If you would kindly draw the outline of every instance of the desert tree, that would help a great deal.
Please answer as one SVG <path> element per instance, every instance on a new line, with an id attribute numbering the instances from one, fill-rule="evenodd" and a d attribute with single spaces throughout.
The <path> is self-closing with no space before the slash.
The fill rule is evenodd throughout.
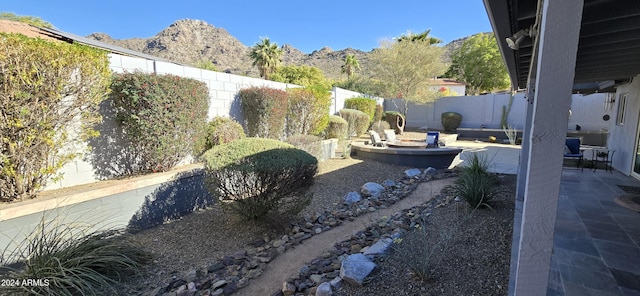
<path id="1" fill-rule="evenodd" d="M 421 33 L 417 34 L 416 34 L 409 32 L 396 38 L 397 43 L 398 42 L 416 42 L 416 41 L 429 43 L 427 44 L 429 45 L 434 45 L 442 43 L 442 40 L 438 38 L 430 36 L 430 34 L 431 30 L 429 29 Z"/>
<path id="2" fill-rule="evenodd" d="M 360 66 L 358 61 L 354 54 L 347 54 L 344 60 L 344 64 L 341 67 L 341 73 L 342 73 L 346 74 L 348 78 L 351 78 L 355 71 L 355 70 L 360 69 Z"/>
<path id="3" fill-rule="evenodd" d="M 281 62 L 282 51 L 276 43 L 272 43 L 268 37 L 264 37 L 266 38 L 262 38 L 260 42 L 255 44 L 251 49 L 250 56 L 253 61 L 253 66 L 257 66 L 260 72 L 260 77 L 263 77 L 265 79 L 269 79 L 269 75 L 275 71 Z"/>
<path id="4" fill-rule="evenodd" d="M 429 40 L 417 40 L 408 42 L 383 41 L 380 48 L 372 52 L 373 71 L 375 79 L 384 82 L 385 86 L 384 96 L 391 98 L 404 98 L 402 108 L 398 106 L 396 100 L 392 99 L 393 104 L 405 117 L 408 111 L 409 103 L 425 104 L 435 101 L 439 96 L 437 89 L 433 84 L 433 79 L 444 74 L 448 67 L 443 58 L 445 51 L 443 47 L 431 45 Z"/>
<path id="5" fill-rule="evenodd" d="M 330 83 L 320 68 L 309 66 L 304 66 L 288 65 L 286 66 L 278 67 L 270 76 L 271 80 L 279 82 L 301 85 L 302 86 L 321 86 L 326 89 L 330 89 Z"/>
<path id="6" fill-rule="evenodd" d="M 484 92 L 488 92 L 496 90 L 507 89 L 510 83 L 508 74 L 494 36 L 493 33 L 480 33 L 472 36 L 465 40 L 461 46 L 451 54 L 452 63 L 447 75 L 457 80 L 465 83 L 467 87 L 467 93 L 475 95 Z"/>

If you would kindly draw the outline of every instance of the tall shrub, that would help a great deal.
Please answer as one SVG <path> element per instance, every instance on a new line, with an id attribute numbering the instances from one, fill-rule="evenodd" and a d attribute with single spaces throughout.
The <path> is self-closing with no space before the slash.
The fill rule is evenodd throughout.
<path id="1" fill-rule="evenodd" d="M 92 126 L 101 119 L 98 110 L 99 103 L 104 100 L 108 92 L 110 74 L 106 52 L 80 45 L 34 39 L 15 34 L 0 34 L 0 199 L 8 201 L 34 197 L 38 191 L 44 188 L 49 180 L 55 180 L 62 177 L 58 172 L 60 168 L 78 155 L 77 146 L 89 138 L 98 135 Z"/>
<path id="2" fill-rule="evenodd" d="M 292 135 L 301 134 L 318 134 L 326 128 L 328 122 L 330 103 L 330 93 L 322 88 L 307 87 L 302 89 L 300 88 L 289 89 L 287 92 L 289 96 L 289 104 L 286 119 L 286 131 L 287 137 Z"/>
<path id="3" fill-rule="evenodd" d="M 343 139 L 346 137 L 348 129 L 348 122 L 340 116 L 332 115 L 329 118 L 329 123 L 325 131 L 326 138 L 332 138 Z"/>
<path id="4" fill-rule="evenodd" d="M 241 102 L 241 106 L 244 118 L 248 136 L 253 137 L 269 138 L 274 139 L 279 139 L 283 136 L 285 120 L 288 107 L 288 96 L 285 91 L 266 87 L 250 87 L 252 88 L 242 89 L 239 93 Z"/>
<path id="5" fill-rule="evenodd" d="M 377 103 L 375 100 L 368 98 L 351 98 L 345 100 L 344 107 L 347 109 L 353 109 L 361 111 L 365 113 L 369 116 L 369 123 L 373 122 L 376 110 Z"/>
<path id="6" fill-rule="evenodd" d="M 348 123 L 348 136 L 353 135 L 359 135 L 364 134 L 369 126 L 370 121 L 369 120 L 369 116 L 365 113 L 361 111 L 352 109 L 341 109 L 339 112 L 341 117 L 345 119 Z"/>
<path id="7" fill-rule="evenodd" d="M 112 83 L 113 101 L 117 118 L 123 129 L 130 144 L 130 148 L 137 154 L 137 163 L 132 164 L 133 172 L 164 171 L 171 169 L 190 154 L 197 154 L 196 147 L 198 140 L 203 139 L 206 125 L 209 96 L 206 84 L 191 78 L 184 78 L 173 75 L 159 75 L 136 72 L 115 75 Z"/>

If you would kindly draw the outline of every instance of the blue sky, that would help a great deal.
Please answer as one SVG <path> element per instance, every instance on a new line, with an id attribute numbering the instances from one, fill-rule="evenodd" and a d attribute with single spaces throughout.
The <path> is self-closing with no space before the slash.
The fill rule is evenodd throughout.
<path id="1" fill-rule="evenodd" d="M 247 46 L 251 46 L 265 36 L 280 45 L 290 44 L 306 53 L 328 46 L 335 51 L 349 47 L 367 51 L 377 47 L 382 39 L 395 37 L 410 31 L 416 33 L 431 29 L 431 35 L 443 39 L 445 43 L 477 33 L 492 31 L 482 0 L 468 0 L 354 1 L 250 1 L 246 0 L 208 1 L 182 0 L 176 1 L 96 0 L 2 0 L 0 11 L 24 15 L 37 16 L 51 23 L 60 30 L 83 36 L 96 32 L 106 33 L 117 39 L 138 37 L 145 38 L 153 36 L 177 20 L 188 18 L 203 20 L 212 25 L 223 28 Z"/>

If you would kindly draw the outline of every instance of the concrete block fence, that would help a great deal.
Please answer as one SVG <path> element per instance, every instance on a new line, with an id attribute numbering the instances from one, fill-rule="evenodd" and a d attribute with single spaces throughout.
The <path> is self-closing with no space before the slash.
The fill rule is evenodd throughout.
<path id="1" fill-rule="evenodd" d="M 487 128 L 496 129 L 501 128 L 502 107 L 508 105 L 510 94 L 489 94 L 477 96 L 460 96 L 444 97 L 431 104 L 410 104 L 405 124 L 409 128 L 419 128 L 424 127 L 434 130 L 442 130 L 441 117 L 442 112 L 456 112 L 463 115 L 460 127 L 465 128 L 475 128 L 480 129 L 483 125 Z M 604 110 L 605 94 L 597 94 L 585 95 L 573 94 L 571 107 L 572 113 L 567 126 L 568 130 L 575 130 L 576 125 L 580 125 L 582 131 L 598 131 L 609 128 L 610 122 L 603 120 L 605 114 L 612 115 L 610 110 Z M 517 129 L 523 129 L 525 118 L 525 108 L 528 103 L 524 94 L 518 93 L 514 97 L 512 106 L 507 121 Z M 398 111 L 393 101 L 402 109 L 403 99 L 384 99 L 384 108 L 388 111 Z"/>

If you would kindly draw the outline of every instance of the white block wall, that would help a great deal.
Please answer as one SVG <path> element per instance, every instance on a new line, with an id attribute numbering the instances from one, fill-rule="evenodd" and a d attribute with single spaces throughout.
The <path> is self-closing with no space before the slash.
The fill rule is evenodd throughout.
<path id="1" fill-rule="evenodd" d="M 477 96 L 467 96 L 443 97 L 431 104 L 422 105 L 410 104 L 407 116 L 407 127 L 412 128 L 426 127 L 434 130 L 442 129 L 441 116 L 442 112 L 456 112 L 463 115 L 460 127 L 469 128 L 480 128 L 484 125 L 488 128 L 500 128 L 502 112 L 502 107 L 508 105 L 510 94 L 488 94 Z M 569 130 L 574 130 L 576 124 L 580 125 L 583 131 L 597 131 L 608 128 L 609 123 L 603 120 L 604 111 L 603 106 L 605 94 L 593 94 L 588 96 L 572 95 L 572 115 L 567 126 Z M 515 94 L 507 122 L 520 130 L 524 127 L 526 100 L 524 94 Z M 386 111 L 398 111 L 390 99 L 386 99 L 384 105 Z M 397 105 L 402 108 L 402 99 L 394 99 Z"/>

